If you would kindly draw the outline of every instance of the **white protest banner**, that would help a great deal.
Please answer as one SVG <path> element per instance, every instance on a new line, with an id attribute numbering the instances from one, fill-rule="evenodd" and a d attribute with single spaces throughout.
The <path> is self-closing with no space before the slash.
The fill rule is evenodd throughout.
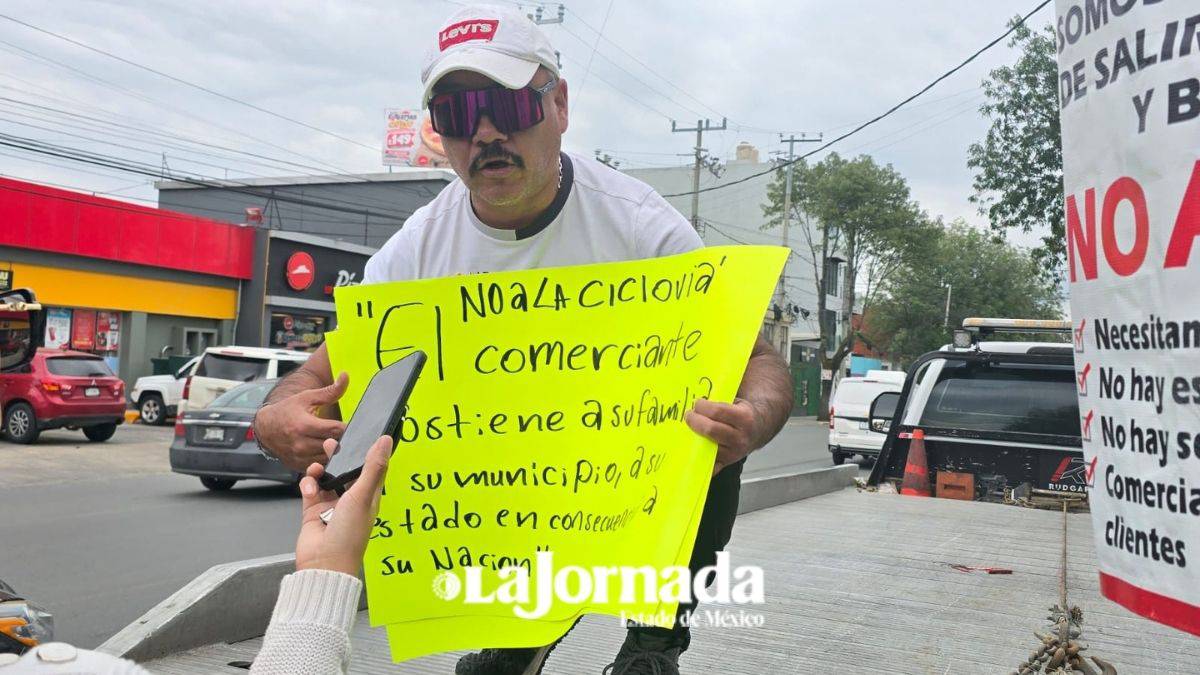
<path id="1" fill-rule="evenodd" d="M 1200 3 L 1153 0 L 1056 0 L 1055 24 L 1058 57 L 1069 278 L 1081 422 L 1102 594 L 1148 618 L 1200 635 L 1200 247 L 1194 247 L 1200 228 Z"/>

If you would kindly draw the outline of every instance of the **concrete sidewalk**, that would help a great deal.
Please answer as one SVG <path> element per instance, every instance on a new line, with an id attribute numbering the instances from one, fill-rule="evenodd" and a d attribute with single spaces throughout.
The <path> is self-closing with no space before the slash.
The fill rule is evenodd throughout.
<path id="1" fill-rule="evenodd" d="M 767 603 L 761 606 L 725 608 L 762 614 L 763 627 L 707 627 L 695 629 L 692 648 L 681 659 L 683 673 L 834 673 L 991 674 L 1009 672 L 1035 648 L 1034 629 L 1043 630 L 1048 607 L 1056 602 L 1061 514 L 993 504 L 861 493 L 852 488 L 740 516 L 730 548 L 735 564 L 759 564 L 765 569 Z M 1120 673 L 1195 674 L 1200 663 L 1200 640 L 1139 618 L 1099 596 L 1089 515 L 1070 515 L 1069 600 L 1083 608 L 1085 640 L 1093 653 L 1115 663 Z M 578 626 L 548 660 L 545 675 L 599 673 L 619 648 L 623 632 L 615 618 L 592 616 Z M 399 664 L 390 663 L 384 630 L 369 628 L 364 612 L 355 626 L 352 673 L 452 673 L 457 654 L 443 654 Z M 226 664 L 255 657 L 261 639 L 208 647 L 147 663 L 152 672 L 166 674 L 243 672 Z M 1012 576 L 954 572 L 949 563 L 1009 567 Z"/>

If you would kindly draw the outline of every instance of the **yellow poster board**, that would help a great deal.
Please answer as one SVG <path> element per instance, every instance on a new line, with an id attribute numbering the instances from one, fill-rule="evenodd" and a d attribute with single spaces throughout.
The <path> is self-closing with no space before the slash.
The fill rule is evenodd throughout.
<path id="1" fill-rule="evenodd" d="M 429 359 L 412 395 L 386 481 L 385 494 L 364 561 L 371 624 L 387 626 L 395 660 L 455 649 L 546 644 L 562 634 L 583 613 L 673 615 L 676 603 L 653 598 L 578 593 L 577 601 L 469 602 L 470 594 L 447 592 L 447 576 L 462 582 L 474 567 L 483 598 L 503 587 L 503 567 L 525 568 L 532 589 L 551 569 L 649 566 L 657 570 L 688 564 L 715 457 L 715 444 L 692 432 L 682 419 L 699 397 L 728 402 L 734 398 L 787 253 L 781 247 L 712 247 L 677 256 L 627 262 L 528 270 L 338 288 L 335 293 L 339 330 L 326 335 L 333 372 L 348 372 L 351 382 L 342 403 L 343 419 L 349 419 L 373 373 L 419 348 Z M 541 566 L 538 551 L 552 552 L 553 568 Z"/>

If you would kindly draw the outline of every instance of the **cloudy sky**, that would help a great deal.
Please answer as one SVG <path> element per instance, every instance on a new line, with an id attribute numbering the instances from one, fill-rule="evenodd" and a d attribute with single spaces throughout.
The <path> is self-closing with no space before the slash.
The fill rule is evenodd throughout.
<path id="1" fill-rule="evenodd" d="M 210 94 L 5 19 L 0 19 L 0 132 L 161 168 L 196 176 L 229 177 L 379 171 L 384 108 L 418 105 L 421 55 L 442 23 L 461 3 L 442 0 L 341 0 L 73 1 L 5 0 L 2 14 L 230 97 Z M 751 141 L 766 153 L 780 149 L 779 132 L 820 132 L 830 139 L 908 96 L 1002 32 L 1009 17 L 1030 11 L 1037 0 L 908 0 L 653 2 L 626 0 L 567 0 L 564 23 L 544 27 L 561 55 L 572 98 L 571 127 L 564 141 L 568 150 L 589 154 L 600 148 L 629 167 L 686 164 L 695 136 L 670 132 L 671 119 L 692 127 L 698 119 L 728 117 L 729 131 L 710 134 L 704 142 L 712 153 L 729 158 L 739 140 Z M 915 198 L 932 214 L 984 223 L 968 199 L 972 176 L 965 164 L 967 146 L 985 134 L 980 83 L 989 70 L 1017 57 L 1002 43 L 899 113 L 833 147 L 844 154 L 867 153 L 896 167 L 909 181 Z M 134 200 L 155 200 L 151 178 L 0 147 L 0 174 L 63 185 Z M 236 99 L 307 124 L 303 127 L 228 100 Z M 1051 7 L 1033 16 L 1037 26 L 1051 21 Z M 545 3 L 547 16 L 557 13 L 557 3 Z"/>

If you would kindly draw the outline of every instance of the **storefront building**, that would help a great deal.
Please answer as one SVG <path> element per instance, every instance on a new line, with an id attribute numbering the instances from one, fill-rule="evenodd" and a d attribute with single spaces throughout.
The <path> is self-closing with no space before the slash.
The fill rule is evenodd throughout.
<path id="1" fill-rule="evenodd" d="M 255 271 L 243 294 L 236 343 L 242 345 L 306 350 L 316 348 L 324 339 L 324 333 L 335 328 L 333 289 L 361 283 L 364 267 L 374 248 L 302 233 L 277 230 L 259 230 L 256 235 Z"/>
<path id="2" fill-rule="evenodd" d="M 0 269 L 9 272 L 11 286 L 30 288 L 47 310 L 45 344 L 50 347 L 99 353 L 126 383 L 151 372 L 151 356 L 197 354 L 207 347 L 230 343 L 237 332 L 239 294 L 253 275 L 255 237 L 251 228 L 0 177 Z"/>
<path id="3" fill-rule="evenodd" d="M 160 208 L 233 222 L 247 222 L 266 229 L 300 233 L 378 248 L 388 240 L 414 211 L 428 203 L 457 176 L 450 169 L 399 167 L 392 173 L 317 175 L 206 181 L 202 184 L 183 181 L 158 181 Z"/>

